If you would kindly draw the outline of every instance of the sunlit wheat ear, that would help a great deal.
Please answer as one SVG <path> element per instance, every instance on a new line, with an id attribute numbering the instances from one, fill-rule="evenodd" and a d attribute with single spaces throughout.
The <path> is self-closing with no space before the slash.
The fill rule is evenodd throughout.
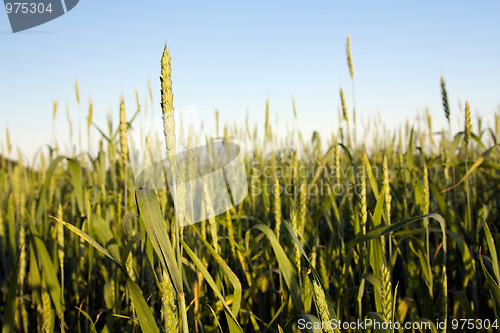
<path id="1" fill-rule="evenodd" d="M 391 205 L 392 197 L 390 193 L 390 185 L 389 174 L 386 156 L 384 154 L 383 167 L 383 184 L 385 189 L 384 196 L 385 208 L 385 212 L 387 219 L 388 226 L 391 222 Z"/>
<path id="2" fill-rule="evenodd" d="M 495 124 L 494 125 L 495 129 L 495 133 L 497 137 L 498 137 L 500 126 L 500 117 L 497 111 L 494 116 L 494 120 Z"/>
<path id="3" fill-rule="evenodd" d="M 70 106 L 66 105 L 66 117 L 68 124 L 69 128 L 69 132 L 70 138 L 71 140 L 73 137 L 73 127 L 71 118 L 69 112 L 69 107 Z"/>
<path id="4" fill-rule="evenodd" d="M 273 185 L 274 193 L 274 206 L 275 226 L 275 230 L 276 236 L 279 240 L 281 221 L 281 205 L 280 190 L 280 186 L 278 178 L 275 175 L 274 180 L 274 187 Z"/>
<path id="5" fill-rule="evenodd" d="M 312 279 L 313 288 L 313 295 L 317 309 L 318 316 L 320 321 L 324 323 L 329 323 L 331 320 L 329 312 L 328 304 L 327 302 L 325 293 L 323 289 L 316 279 Z M 324 332 L 335 332 L 330 325 L 324 325 Z"/>
<path id="6" fill-rule="evenodd" d="M 432 134 L 432 118 L 428 107 L 426 107 L 426 112 L 427 122 L 429 133 L 429 140 L 432 146 L 433 145 L 434 147 L 434 140 Z"/>
<path id="7" fill-rule="evenodd" d="M 52 119 L 53 121 L 55 120 L 58 108 L 58 104 L 57 100 L 53 100 L 53 115 Z"/>
<path id="8" fill-rule="evenodd" d="M 76 99 L 78 106 L 80 103 L 80 97 L 79 88 L 78 81 L 75 81 L 75 91 Z"/>
<path id="9" fill-rule="evenodd" d="M 339 185 L 340 185 L 341 181 L 341 177 L 340 179 L 341 173 L 340 154 L 339 147 L 338 149 L 339 146 L 337 142 L 334 142 L 334 146 L 335 162 L 335 170 L 336 184 Z"/>
<path id="10" fill-rule="evenodd" d="M 166 46 L 165 45 L 161 61 L 161 72 L 160 76 L 161 86 L 161 104 L 163 119 L 164 134 L 165 138 L 168 159 L 170 163 L 170 170 L 173 175 L 175 172 L 175 158 L 176 148 L 175 127 L 174 116 L 173 99 L 171 75 L 171 59 Z"/>
<path id="11" fill-rule="evenodd" d="M 296 121 L 298 117 L 297 112 L 295 101 L 294 97 L 293 99 L 292 97 L 292 102 L 294 117 Z"/>
<path id="12" fill-rule="evenodd" d="M 423 191 L 424 201 L 423 214 L 427 214 L 429 213 L 430 203 L 430 197 L 428 173 L 428 169 L 426 164 L 424 164 L 424 172 L 423 170 L 424 184 Z"/>
<path id="13" fill-rule="evenodd" d="M 350 35 L 347 35 L 346 49 L 348 65 L 351 78 L 352 80 L 354 77 L 354 69 L 351 51 L 350 40 Z"/>
<path id="14" fill-rule="evenodd" d="M 62 223 L 57 223 L 57 252 L 60 270 L 61 281 L 62 289 L 61 287 L 61 291 L 62 297 L 64 294 L 64 266 L 65 250 L 64 245 L 65 247 L 64 240 L 64 227 Z M 61 204 L 59 204 L 57 215 L 57 217 L 61 220 L 63 220 L 63 212 Z"/>
<path id="15" fill-rule="evenodd" d="M 24 281 L 26 276 L 27 257 L 26 248 L 27 247 L 26 240 L 26 232 L 25 217 L 21 216 L 19 226 L 19 245 L 20 249 L 19 260 L 19 272 L 18 279 L 19 289 L 22 296 L 23 294 Z M 19 207 L 25 207 L 25 192 L 23 192 L 21 196 L 20 203 Z M 21 215 L 25 215 L 24 214 L 22 209 Z"/>
<path id="16" fill-rule="evenodd" d="M 361 183 L 360 204 L 360 213 L 362 233 L 365 234 L 366 232 L 367 212 L 366 188 L 366 176 L 364 172 L 364 170 L 361 176 Z"/>
<path id="17" fill-rule="evenodd" d="M 471 121 L 470 108 L 468 100 L 467 99 L 465 106 L 465 121 L 464 136 L 464 140 L 466 144 L 467 147 L 469 143 L 469 141 L 471 138 Z"/>
<path id="18" fill-rule="evenodd" d="M 446 264 L 445 264 L 441 266 L 442 268 L 440 280 L 441 281 L 440 292 L 439 305 L 440 303 L 439 310 L 439 315 L 441 319 L 441 321 L 445 320 L 448 316 L 447 317 L 448 312 L 447 303 L 448 297 L 447 289 L 448 285 L 447 283 L 446 268 Z"/>
<path id="19" fill-rule="evenodd" d="M 446 118 L 449 124 L 450 121 L 450 109 L 448 100 L 448 96 L 445 84 L 444 78 L 441 75 L 441 86 L 442 102 L 445 115 Z"/>
<path id="20" fill-rule="evenodd" d="M 10 155 L 12 148 L 10 137 L 10 134 L 8 128 L 6 128 L 6 141 L 7 149 L 7 153 Z"/>
<path id="21" fill-rule="evenodd" d="M 42 275 L 41 301 L 42 301 L 41 307 L 42 325 L 42 332 L 51 333 L 53 329 L 53 317 L 52 319 L 53 312 L 50 295 L 46 285 L 46 281 L 44 275 Z"/>
<path id="22" fill-rule="evenodd" d="M 93 120 L 93 104 L 89 97 L 89 106 L 87 120 L 87 135 L 90 135 L 90 130 Z"/>
<path id="23" fill-rule="evenodd" d="M 323 284 L 326 292 L 328 292 L 329 288 L 329 274 L 326 263 L 327 259 L 326 258 L 328 257 L 326 251 L 323 249 L 319 250 L 318 248 L 318 251 L 320 251 L 319 260 L 319 271 L 321 278 Z"/>
<path id="24" fill-rule="evenodd" d="M 348 122 L 349 124 L 349 119 L 347 107 L 344 94 L 343 89 L 340 89 L 341 104 L 342 106 L 343 117 L 347 124 Z"/>
<path id="25" fill-rule="evenodd" d="M 178 322 L 176 314 L 175 291 L 172 284 L 169 276 L 166 270 L 163 270 L 161 277 L 161 284 L 163 291 L 161 298 L 161 318 L 164 324 L 165 332 L 176 332 L 178 327 Z"/>
<path id="26" fill-rule="evenodd" d="M 391 276 L 390 271 L 384 259 L 381 269 L 382 279 L 381 296 L 382 294 L 382 314 L 386 322 L 392 319 L 392 312 L 393 304 L 392 289 Z"/>
<path id="27" fill-rule="evenodd" d="M 126 164 L 128 153 L 127 131 L 127 127 L 125 109 L 125 104 L 122 96 L 120 103 L 120 121 L 119 126 L 120 146 L 122 162 Z"/>
<path id="28" fill-rule="evenodd" d="M 302 254 L 297 244 L 298 243 L 293 242 L 294 252 L 294 258 L 295 265 L 297 269 L 298 274 L 300 275 L 301 271 L 301 260 Z M 290 221 L 292 229 L 296 235 L 300 235 L 297 223 L 297 215 L 295 207 L 292 207 L 292 209 L 290 212 Z"/>
<path id="29" fill-rule="evenodd" d="M 218 138 L 219 134 L 219 112 L 218 109 L 215 113 L 216 121 L 216 135 Z"/>

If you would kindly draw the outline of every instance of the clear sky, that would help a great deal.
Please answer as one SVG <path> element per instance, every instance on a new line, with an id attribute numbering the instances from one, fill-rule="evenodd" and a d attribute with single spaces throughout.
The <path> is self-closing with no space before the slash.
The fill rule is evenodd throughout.
<path id="1" fill-rule="evenodd" d="M 55 98 L 60 104 L 56 125 L 57 137 L 64 137 L 66 104 L 75 120 L 79 114 L 75 101 L 74 82 L 78 79 L 82 102 L 80 113 L 82 119 L 86 116 L 89 95 L 94 103 L 94 122 L 105 128 L 105 114 L 112 109 L 117 120 L 119 97 L 124 94 L 129 117 L 135 109 L 135 88 L 143 100 L 148 93 L 147 82 L 150 77 L 156 105 L 159 101 L 159 62 L 164 42 L 168 44 L 172 59 L 172 73 L 175 107 L 195 104 L 206 127 L 213 127 L 214 110 L 220 110 L 221 120 L 243 122 L 248 109 L 251 121 L 264 122 L 265 100 L 269 98 L 272 117 L 282 123 L 293 117 L 291 99 L 296 99 L 300 128 L 305 134 L 315 130 L 328 134 L 338 128 L 339 88 L 344 87 L 349 106 L 351 103 L 351 84 L 346 62 L 345 49 L 346 35 L 350 34 L 355 69 L 357 113 L 367 121 L 379 112 L 383 121 L 391 128 L 415 117 L 429 106 L 436 127 L 444 124 L 439 85 L 441 74 L 446 80 L 454 124 L 464 115 L 456 101 L 469 99 L 473 114 L 481 113 L 489 121 L 500 103 L 500 2 L 496 1 L 379 1 L 150 1 L 82 0 L 73 10 L 58 19 L 24 32 L 12 34 L 5 10 L 0 7 L 0 144 L 5 142 L 5 126 L 9 128 L 12 141 L 29 156 L 41 145 L 53 141 L 52 103 Z"/>

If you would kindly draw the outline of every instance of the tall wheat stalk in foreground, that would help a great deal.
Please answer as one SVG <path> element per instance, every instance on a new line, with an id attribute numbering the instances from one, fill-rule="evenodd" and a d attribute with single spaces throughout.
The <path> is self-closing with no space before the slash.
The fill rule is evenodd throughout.
<path id="1" fill-rule="evenodd" d="M 161 86 L 161 103 L 163 119 L 164 133 L 168 158 L 170 166 L 170 172 L 172 179 L 171 193 L 174 200 L 176 197 L 176 161 L 175 157 L 176 151 L 175 125 L 174 118 L 173 97 L 171 75 L 171 59 L 166 45 L 165 45 L 161 61 L 161 72 L 160 76 Z M 182 272 L 182 257 L 180 243 L 181 234 L 180 231 L 179 218 L 178 214 L 174 211 L 175 236 L 175 240 L 177 255 L 177 262 L 179 271 Z M 179 295 L 180 311 L 182 319 L 182 326 L 183 332 L 188 332 L 188 325 L 185 298 L 185 295 L 183 291 L 183 284 L 181 281 L 180 286 Z"/>

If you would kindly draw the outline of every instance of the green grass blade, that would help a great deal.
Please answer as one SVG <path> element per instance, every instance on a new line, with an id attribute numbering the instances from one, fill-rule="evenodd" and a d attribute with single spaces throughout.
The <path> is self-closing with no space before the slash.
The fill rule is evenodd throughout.
<path id="1" fill-rule="evenodd" d="M 140 326 L 143 332 L 147 333 L 151 332 L 154 333 L 159 331 L 152 313 L 141 291 L 137 285 L 128 275 L 125 268 L 104 248 L 91 237 L 83 231 L 68 223 L 59 219 L 55 218 L 55 219 L 71 231 L 80 237 L 108 258 L 112 260 L 123 272 L 126 277 L 126 282 L 130 297 L 138 318 Z"/>
<path id="2" fill-rule="evenodd" d="M 31 239 L 31 243 L 35 252 L 38 261 L 41 265 L 43 274 L 44 274 L 47 287 L 56 311 L 57 315 L 61 318 L 62 314 L 64 310 L 64 305 L 63 301 L 61 297 L 61 287 L 57 275 L 57 270 L 52 261 L 44 242 L 39 233 L 36 227 L 33 223 L 29 223 Z"/>
<path id="3" fill-rule="evenodd" d="M 154 190 L 138 190 L 136 193 L 137 202 L 144 226 L 148 235 L 152 245 L 164 267 L 166 267 L 172 280 L 172 283 L 177 293 L 182 292 L 182 280 L 181 273 L 179 270 L 175 254 L 168 235 L 164 227 L 164 221 L 161 212 L 156 193 Z"/>
<path id="4" fill-rule="evenodd" d="M 496 280 L 500 282 L 500 273 L 497 254 L 495 243 L 487 222 L 484 219 L 483 224 L 483 225 L 488 246 L 488 247 L 491 257 L 493 268 L 494 273 L 496 278 Z"/>
<path id="5" fill-rule="evenodd" d="M 199 238 L 203 243 L 217 262 L 219 266 L 223 272 L 227 277 L 231 283 L 234 289 L 232 308 L 233 314 L 237 319 L 241 303 L 242 293 L 242 289 L 240 281 L 236 275 L 233 271 L 224 260 L 206 240 L 202 238 L 202 236 L 199 231 L 195 228 L 192 229 L 198 234 Z"/>
<path id="6" fill-rule="evenodd" d="M 252 227 L 263 232 L 267 236 L 275 254 L 277 260 L 284 279 L 287 286 L 291 295 L 293 302 L 299 312 L 303 313 L 304 307 L 300 293 L 300 289 L 296 279 L 296 273 L 285 252 L 281 246 L 273 231 L 267 226 L 263 224 L 259 224 Z"/>
<path id="7" fill-rule="evenodd" d="M 184 249 L 195 265 L 203 276 L 214 292 L 217 297 L 221 302 L 225 311 L 228 322 L 229 329 L 231 333 L 243 332 L 242 328 L 238 323 L 236 318 L 233 314 L 220 290 L 217 286 L 217 284 L 212 277 L 200 259 L 182 239 L 179 239 Z"/>
<path id="8" fill-rule="evenodd" d="M 434 213 L 430 213 L 432 214 L 423 215 L 415 217 L 386 226 L 379 227 L 371 231 L 364 235 L 361 235 L 350 241 L 346 246 L 347 248 L 351 248 L 359 244 L 375 238 L 381 237 L 404 227 L 417 221 L 419 221 L 425 218 L 431 218 L 436 220 L 439 222 L 444 240 L 446 237 L 446 233 L 445 222 L 441 215 Z M 443 248 L 446 252 L 446 241 L 443 244 Z"/>

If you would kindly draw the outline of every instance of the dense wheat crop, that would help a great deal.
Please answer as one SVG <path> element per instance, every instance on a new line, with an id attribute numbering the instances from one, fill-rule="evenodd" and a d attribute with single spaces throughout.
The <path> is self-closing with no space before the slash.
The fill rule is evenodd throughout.
<path id="1" fill-rule="evenodd" d="M 336 319 L 347 322 L 368 318 L 381 321 L 430 322 L 433 331 L 441 331 L 435 324 L 448 318 L 500 319 L 500 272 L 496 248 L 500 231 L 500 154 L 497 146 L 500 124 L 498 113 L 493 119 L 471 121 L 468 101 L 462 110 L 450 109 L 445 83 L 441 78 L 444 118 L 462 118 L 463 130 L 452 134 L 450 128 L 434 133 L 430 115 L 394 131 L 387 130 L 379 119 L 362 126 L 356 120 L 354 101 L 345 100 L 344 90 L 340 90 L 341 123 L 333 127 L 329 137 L 280 134 L 271 126 L 268 102 L 263 128 L 250 124 L 221 126 L 223 143 L 237 138 L 245 148 L 243 159 L 247 175 L 248 193 L 244 201 L 224 213 L 204 221 L 183 227 L 175 213 L 171 190 L 139 189 L 130 168 L 129 133 L 143 116 L 148 103 L 117 101 L 120 124 L 101 131 L 98 154 L 88 154 L 83 150 L 69 156 L 60 154 L 58 146 L 41 152 L 33 168 L 0 158 L 0 317 L 3 332 L 257 332 L 298 331 L 299 319 L 314 323 Z M 173 123 L 173 88 L 170 76 L 171 59 L 165 48 L 161 62 L 161 99 L 165 142 L 172 173 L 178 180 L 189 176 L 189 166 L 176 164 L 176 135 Z M 354 89 L 354 68 L 348 41 L 348 65 Z M 203 210 L 213 209 L 206 187 Z M 7 131 L 3 154 L 12 151 Z M 92 127 L 92 105 L 89 106 L 88 128 Z M 190 133 L 187 141 L 192 145 L 197 133 Z M 295 117 L 301 112 L 293 107 Z M 338 331 L 324 326 L 324 331 Z"/>

